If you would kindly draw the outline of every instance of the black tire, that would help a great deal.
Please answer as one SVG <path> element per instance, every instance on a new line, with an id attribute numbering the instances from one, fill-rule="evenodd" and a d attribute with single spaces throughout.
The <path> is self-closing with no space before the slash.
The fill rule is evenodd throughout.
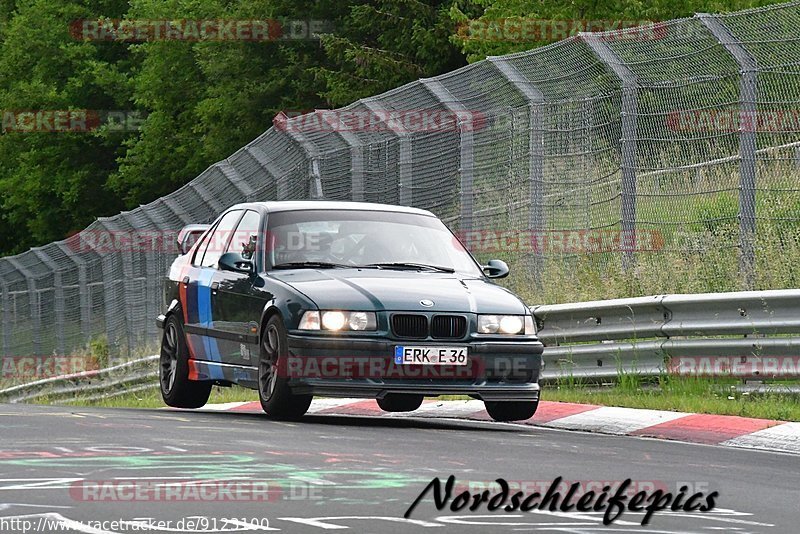
<path id="1" fill-rule="evenodd" d="M 526 420 L 531 418 L 537 410 L 539 401 L 488 401 L 484 402 L 487 413 L 496 421 L 504 422 Z"/>
<path id="2" fill-rule="evenodd" d="M 262 332 L 260 346 L 258 391 L 262 409 L 268 414 L 275 417 L 289 419 L 296 419 L 301 417 L 307 412 L 312 399 L 312 395 L 294 395 L 288 384 L 289 378 L 280 376 L 278 371 L 280 359 L 288 357 L 288 343 L 286 329 L 280 316 L 276 315 L 268 320 Z"/>
<path id="3" fill-rule="evenodd" d="M 206 404 L 211 393 L 212 383 L 207 381 L 195 381 L 189 380 L 189 354 L 182 323 L 175 314 L 171 314 L 165 322 L 162 338 L 160 356 L 159 375 L 160 387 L 162 398 L 168 406 L 180 408 L 200 408 Z"/>
<path id="4" fill-rule="evenodd" d="M 423 401 L 423 395 L 395 394 L 388 394 L 384 397 L 377 400 L 379 407 L 386 412 L 406 412 L 413 411 L 419 408 Z"/>

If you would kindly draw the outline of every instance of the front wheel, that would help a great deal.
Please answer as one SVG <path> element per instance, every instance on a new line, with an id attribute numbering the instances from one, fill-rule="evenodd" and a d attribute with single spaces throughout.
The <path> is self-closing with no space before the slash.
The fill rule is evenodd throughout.
<path id="1" fill-rule="evenodd" d="M 537 410 L 539 401 L 486 401 L 485 406 L 487 413 L 496 421 L 504 422 L 526 420 L 532 417 Z"/>
<path id="2" fill-rule="evenodd" d="M 294 419 L 302 417 L 307 411 L 312 399 L 312 395 L 299 395 L 293 394 L 288 384 L 289 379 L 279 375 L 280 361 L 288 358 L 288 343 L 286 330 L 281 317 L 276 315 L 269 319 L 262 333 L 261 337 L 259 367 L 259 395 L 262 408 L 267 414 L 281 418 Z"/>
<path id="3" fill-rule="evenodd" d="M 160 352 L 159 379 L 162 398 L 168 406 L 180 408 L 200 408 L 207 403 L 212 387 L 211 382 L 199 381 L 193 381 L 189 379 L 189 355 L 182 324 L 175 314 L 171 314 L 165 323 Z"/>

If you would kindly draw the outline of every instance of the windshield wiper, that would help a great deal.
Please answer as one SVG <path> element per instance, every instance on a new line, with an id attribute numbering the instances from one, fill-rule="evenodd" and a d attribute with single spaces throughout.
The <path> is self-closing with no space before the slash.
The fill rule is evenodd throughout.
<path id="1" fill-rule="evenodd" d="M 448 267 L 409 262 L 387 262 L 385 263 L 374 263 L 367 265 L 370 267 L 374 267 L 387 269 L 410 270 L 424 270 L 447 273 L 454 273 L 455 269 Z"/>
<path id="2" fill-rule="evenodd" d="M 291 262 L 278 264 L 272 267 L 274 269 L 287 269 L 310 268 L 318 268 L 322 269 L 337 268 L 359 268 L 355 265 L 351 265 L 318 261 L 304 261 L 300 262 Z"/>

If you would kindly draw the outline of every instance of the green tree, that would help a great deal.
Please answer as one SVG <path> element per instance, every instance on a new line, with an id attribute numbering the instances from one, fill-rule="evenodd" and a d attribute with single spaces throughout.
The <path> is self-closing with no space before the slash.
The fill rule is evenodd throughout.
<path id="1" fill-rule="evenodd" d="M 139 138 L 131 139 L 118 171 L 111 178 L 112 187 L 131 207 L 169 193 L 190 180 L 209 165 L 227 156 L 268 129 L 279 112 L 286 110 L 306 110 L 324 106 L 324 102 L 318 95 L 310 68 L 324 63 L 326 58 L 317 38 L 256 41 L 205 41 L 201 42 L 155 41 L 132 46 L 141 66 L 135 74 L 135 103 L 149 113 Z M 128 17 L 136 19 L 232 19 L 236 20 L 277 19 L 286 27 L 289 21 L 306 20 L 335 21 L 348 12 L 346 4 L 335 0 L 310 1 L 246 0 L 235 4 L 218 0 L 198 2 L 183 0 L 133 0 Z"/>
<path id="2" fill-rule="evenodd" d="M 358 2 L 350 8 L 350 12 L 336 32 L 323 37 L 322 42 L 332 65 L 313 68 L 318 80 L 322 83 L 321 94 L 332 107 L 343 106 L 363 97 L 379 94 L 419 78 L 432 76 L 452 70 L 465 64 L 464 58 L 450 41 L 455 25 L 449 14 L 455 0 L 378 0 Z"/>
<path id="3" fill-rule="evenodd" d="M 97 216 L 117 212 L 122 206 L 105 187 L 106 177 L 115 168 L 124 136 L 102 130 L 75 133 L 18 131 L 18 125 L 11 124 L 22 110 L 124 110 L 130 108 L 130 92 L 126 74 L 130 69 L 126 47 L 105 43 L 94 43 L 78 40 L 70 34 L 70 21 L 90 16 L 98 10 L 120 17 L 126 8 L 125 1 L 61 2 L 57 5 L 46 0 L 32 0 L 10 9 L 13 3 L 4 1 L 0 15 L 6 19 L 0 38 L 0 107 L 8 129 L 0 135 L 0 221 L 4 230 L 0 233 L 0 251 L 19 252 L 31 246 L 62 238 L 70 232 L 83 228 Z"/>
<path id="4" fill-rule="evenodd" d="M 617 29 L 641 21 L 659 22 L 693 15 L 697 12 L 726 12 L 782 2 L 784 0 L 653 0 L 646 2 L 639 0 L 616 0 L 612 2 L 600 2 L 593 0 L 470 0 L 452 6 L 450 15 L 457 28 L 451 39 L 467 57 L 471 63 L 492 55 L 502 55 L 543 46 L 567 35 L 573 35 L 585 27 L 592 30 Z M 515 28 L 526 21 L 544 21 L 543 26 L 533 25 L 528 33 L 518 32 Z"/>

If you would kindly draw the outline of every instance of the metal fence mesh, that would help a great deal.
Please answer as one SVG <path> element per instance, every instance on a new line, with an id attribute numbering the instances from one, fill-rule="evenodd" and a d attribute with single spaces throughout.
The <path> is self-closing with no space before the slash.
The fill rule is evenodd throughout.
<path id="1" fill-rule="evenodd" d="M 605 273 L 627 273 L 634 279 L 648 269 L 657 277 L 695 277 L 708 289 L 781 288 L 798 284 L 796 269 L 775 267 L 776 260 L 800 253 L 800 1 L 725 15 L 702 15 L 620 33 L 585 34 L 536 50 L 486 60 L 436 78 L 418 81 L 336 111 L 288 119 L 173 193 L 135 210 L 96 221 L 79 235 L 0 260 L 0 338 L 4 356 L 66 354 L 94 339 L 106 337 L 114 355 L 124 355 L 155 339 L 154 319 L 161 309 L 163 277 L 174 256 L 172 237 L 184 224 L 210 221 L 231 204 L 244 201 L 320 198 L 411 205 L 433 211 L 451 225 L 479 258 L 500 257 L 520 269 L 513 283 L 535 300 L 543 287 L 579 280 L 574 275 L 594 269 L 601 284 Z M 353 128 L 336 123 L 348 114 L 371 117 L 369 124 Z M 437 128 L 409 127 L 409 121 L 436 115 Z M 151 237 L 151 245 L 119 238 L 143 233 Z"/>

